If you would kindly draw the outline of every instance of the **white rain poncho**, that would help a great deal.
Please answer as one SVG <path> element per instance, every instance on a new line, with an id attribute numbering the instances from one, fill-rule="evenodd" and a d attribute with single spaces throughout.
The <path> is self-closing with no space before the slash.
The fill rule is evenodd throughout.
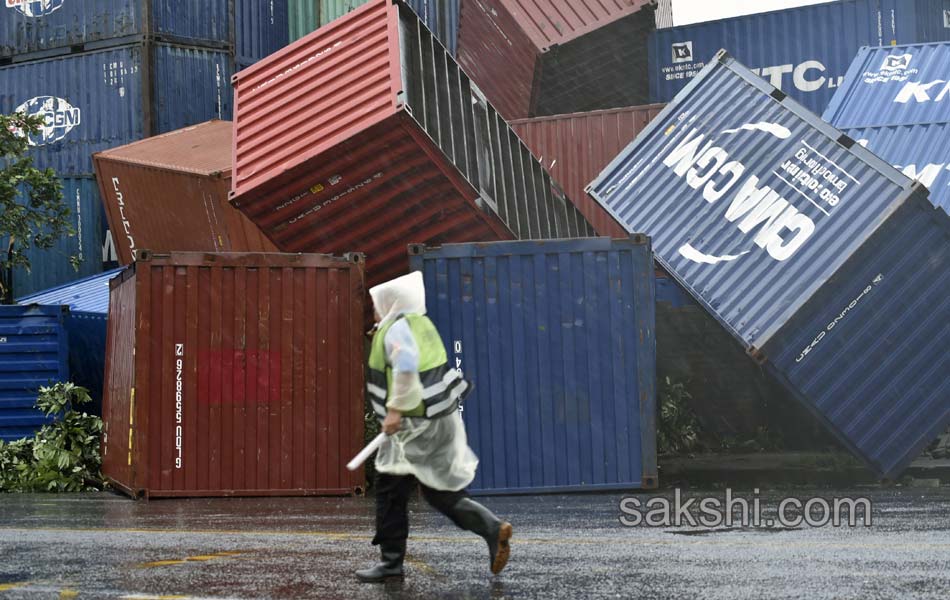
<path id="1" fill-rule="evenodd" d="M 474 478 L 478 460 L 467 444 L 467 439 L 460 413 L 454 410 L 451 414 L 436 419 L 418 418 L 402 418 L 400 431 L 391 436 L 387 436 L 376 457 L 375 464 L 379 472 L 394 475 L 414 475 L 424 486 L 443 491 L 458 491 L 468 486 Z M 418 372 L 419 351 L 407 321 L 398 321 L 390 328 L 384 341 L 388 364 L 393 368 L 393 381 L 386 407 L 398 410 L 411 410 L 421 401 L 422 387 Z M 370 292 L 381 326 L 405 314 L 425 314 L 425 291 L 421 273 L 416 272 L 374 287 Z"/>

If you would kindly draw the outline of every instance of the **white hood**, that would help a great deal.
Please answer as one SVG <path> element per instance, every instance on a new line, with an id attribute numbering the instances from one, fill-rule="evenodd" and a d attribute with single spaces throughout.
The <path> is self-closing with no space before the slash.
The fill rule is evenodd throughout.
<path id="1" fill-rule="evenodd" d="M 370 293 L 375 308 L 380 320 L 380 324 L 384 324 L 399 315 L 406 314 L 426 314 L 425 297 L 425 292 L 422 273 L 417 271 L 371 288 Z"/>

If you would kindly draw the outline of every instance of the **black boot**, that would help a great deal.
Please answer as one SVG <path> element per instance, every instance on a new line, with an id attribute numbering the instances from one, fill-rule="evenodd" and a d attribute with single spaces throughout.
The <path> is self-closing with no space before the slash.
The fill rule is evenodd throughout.
<path id="1" fill-rule="evenodd" d="M 510 545 L 509 541 L 512 536 L 512 527 L 510 523 L 501 520 L 484 506 L 466 497 L 458 501 L 453 507 L 452 511 L 457 523 L 464 528 L 477 534 L 485 539 L 488 545 L 490 556 L 490 569 L 493 574 L 498 574 L 507 564 L 510 554 Z"/>
<path id="2" fill-rule="evenodd" d="M 405 554 L 406 544 L 405 540 L 398 542 L 385 542 L 380 544 L 381 552 L 381 563 L 371 568 L 359 570 L 355 572 L 356 576 L 361 582 L 372 583 L 380 583 L 392 578 L 400 578 L 404 577 L 403 562 Z"/>

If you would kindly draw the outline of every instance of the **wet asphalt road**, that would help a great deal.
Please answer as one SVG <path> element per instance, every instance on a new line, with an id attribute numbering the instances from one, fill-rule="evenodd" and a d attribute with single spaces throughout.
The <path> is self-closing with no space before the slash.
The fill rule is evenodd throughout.
<path id="1" fill-rule="evenodd" d="M 876 488 L 812 491 L 800 489 L 761 494 L 767 517 L 782 496 L 868 496 L 873 503 L 872 527 L 770 529 L 730 528 L 622 527 L 619 521 L 621 494 L 487 498 L 484 502 L 515 525 L 512 560 L 503 575 L 490 577 L 485 543 L 456 528 L 418 501 L 413 506 L 407 579 L 382 586 L 356 583 L 351 572 L 377 558 L 371 545 L 372 505 L 370 499 L 215 499 L 132 501 L 113 494 L 0 496 L 0 599 L 13 598 L 515 598 L 592 597 L 696 599 L 781 598 L 835 599 L 950 598 L 950 487 L 937 488 Z"/>

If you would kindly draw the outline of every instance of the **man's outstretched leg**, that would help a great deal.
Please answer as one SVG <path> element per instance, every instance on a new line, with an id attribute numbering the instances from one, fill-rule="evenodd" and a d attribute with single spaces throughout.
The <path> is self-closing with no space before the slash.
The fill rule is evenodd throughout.
<path id="1" fill-rule="evenodd" d="M 356 571 L 356 575 L 359 581 L 377 583 L 392 578 L 401 578 L 404 574 L 403 565 L 409 528 L 407 506 L 409 497 L 416 482 L 412 476 L 395 476 L 378 473 L 376 479 L 376 533 L 372 543 L 381 547 L 381 563 L 373 567 Z"/>
<path id="2" fill-rule="evenodd" d="M 512 536 L 512 528 L 511 524 L 498 518 L 487 508 L 471 499 L 465 491 L 447 492 L 436 490 L 421 485 L 422 492 L 428 503 L 450 519 L 460 528 L 473 532 L 485 539 L 489 547 L 491 573 L 499 574 L 507 564 L 510 554 L 510 540 Z"/>

